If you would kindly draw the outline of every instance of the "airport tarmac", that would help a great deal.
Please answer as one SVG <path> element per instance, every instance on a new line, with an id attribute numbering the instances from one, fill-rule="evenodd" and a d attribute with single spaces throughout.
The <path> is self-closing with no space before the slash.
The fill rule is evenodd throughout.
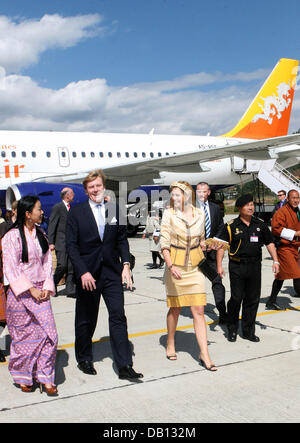
<path id="1" fill-rule="evenodd" d="M 62 286 L 59 297 L 51 299 L 58 330 L 59 344 L 57 356 L 56 374 L 59 396 L 52 398 L 40 393 L 38 389 L 31 393 L 22 393 L 13 383 L 6 363 L 0 365 L 0 423 L 30 422 L 85 423 L 237 423 L 291 423 L 300 421 L 300 385 L 299 381 L 300 345 L 300 299 L 293 297 L 292 281 L 286 281 L 277 302 L 288 309 L 284 311 L 265 311 L 265 304 L 273 281 L 272 264 L 264 247 L 262 292 L 255 333 L 262 339 L 258 344 L 243 340 L 240 335 L 234 344 L 226 340 L 227 328 L 218 325 L 213 295 L 208 280 L 206 315 L 210 355 L 218 368 L 218 372 L 209 372 L 199 365 L 198 359 L 199 353 L 193 329 L 193 323 L 189 308 L 184 308 L 180 317 L 176 337 L 178 361 L 166 360 L 166 316 L 167 310 L 163 281 L 163 269 L 147 269 L 151 263 L 148 240 L 138 237 L 129 239 L 132 253 L 136 256 L 136 266 L 134 270 L 134 292 L 125 291 L 125 296 L 129 335 L 134 351 L 134 368 L 144 374 L 144 379 L 135 383 L 119 379 L 113 363 L 108 336 L 107 312 L 103 301 L 99 313 L 98 325 L 94 338 L 94 359 L 97 376 L 86 375 L 77 369 L 74 353 L 74 314 L 75 300 L 65 296 Z M 228 274 L 224 280 L 227 301 L 230 295 Z"/>

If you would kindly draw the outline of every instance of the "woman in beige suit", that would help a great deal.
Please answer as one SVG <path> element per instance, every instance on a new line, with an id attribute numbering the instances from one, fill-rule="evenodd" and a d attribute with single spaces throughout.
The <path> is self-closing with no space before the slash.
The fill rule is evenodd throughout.
<path id="1" fill-rule="evenodd" d="M 206 324 L 204 314 L 204 308 L 206 304 L 205 277 L 198 268 L 198 264 L 204 256 L 202 250 L 205 246 L 205 215 L 203 210 L 195 207 L 195 195 L 190 183 L 179 181 L 171 184 L 171 195 L 170 208 L 165 210 L 162 220 L 161 229 L 161 248 L 166 264 L 165 284 L 166 286 L 168 311 L 167 318 L 168 337 L 167 344 L 167 359 L 176 360 L 177 356 L 175 352 L 175 332 L 181 307 L 190 306 L 193 317 L 195 334 L 200 348 L 200 363 L 207 369 L 211 371 L 217 370 L 210 358 L 208 350 Z"/>

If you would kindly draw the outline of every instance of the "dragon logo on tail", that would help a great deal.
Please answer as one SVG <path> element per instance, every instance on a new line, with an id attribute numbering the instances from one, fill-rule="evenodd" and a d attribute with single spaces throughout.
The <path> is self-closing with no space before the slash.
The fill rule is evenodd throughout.
<path id="1" fill-rule="evenodd" d="M 277 86 L 277 95 L 273 94 L 265 98 L 261 97 L 264 102 L 264 105 L 258 104 L 263 113 L 255 115 L 252 121 L 255 123 L 260 119 L 266 120 L 270 126 L 273 122 L 273 120 L 276 116 L 279 121 L 282 117 L 282 113 L 289 108 L 292 100 L 291 95 L 291 88 L 287 83 L 282 83 Z"/>

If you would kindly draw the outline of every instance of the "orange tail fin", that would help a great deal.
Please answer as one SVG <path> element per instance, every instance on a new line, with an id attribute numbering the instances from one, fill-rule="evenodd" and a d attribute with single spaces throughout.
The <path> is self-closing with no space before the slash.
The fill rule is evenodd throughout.
<path id="1" fill-rule="evenodd" d="M 262 139 L 287 135 L 295 88 L 299 61 L 290 59 L 280 59 L 277 64 L 260 90 L 239 122 L 233 129 L 222 136 L 253 139 Z"/>

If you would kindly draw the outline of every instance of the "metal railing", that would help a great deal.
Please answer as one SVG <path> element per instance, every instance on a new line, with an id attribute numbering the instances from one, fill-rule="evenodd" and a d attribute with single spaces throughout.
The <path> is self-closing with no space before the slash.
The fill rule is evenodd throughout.
<path id="1" fill-rule="evenodd" d="M 298 179 L 291 173 L 286 169 L 276 162 L 273 167 L 273 168 L 274 169 L 269 172 L 272 174 L 273 170 L 279 171 L 278 172 L 287 179 L 291 181 L 296 187 L 300 188 L 300 180 Z"/>

